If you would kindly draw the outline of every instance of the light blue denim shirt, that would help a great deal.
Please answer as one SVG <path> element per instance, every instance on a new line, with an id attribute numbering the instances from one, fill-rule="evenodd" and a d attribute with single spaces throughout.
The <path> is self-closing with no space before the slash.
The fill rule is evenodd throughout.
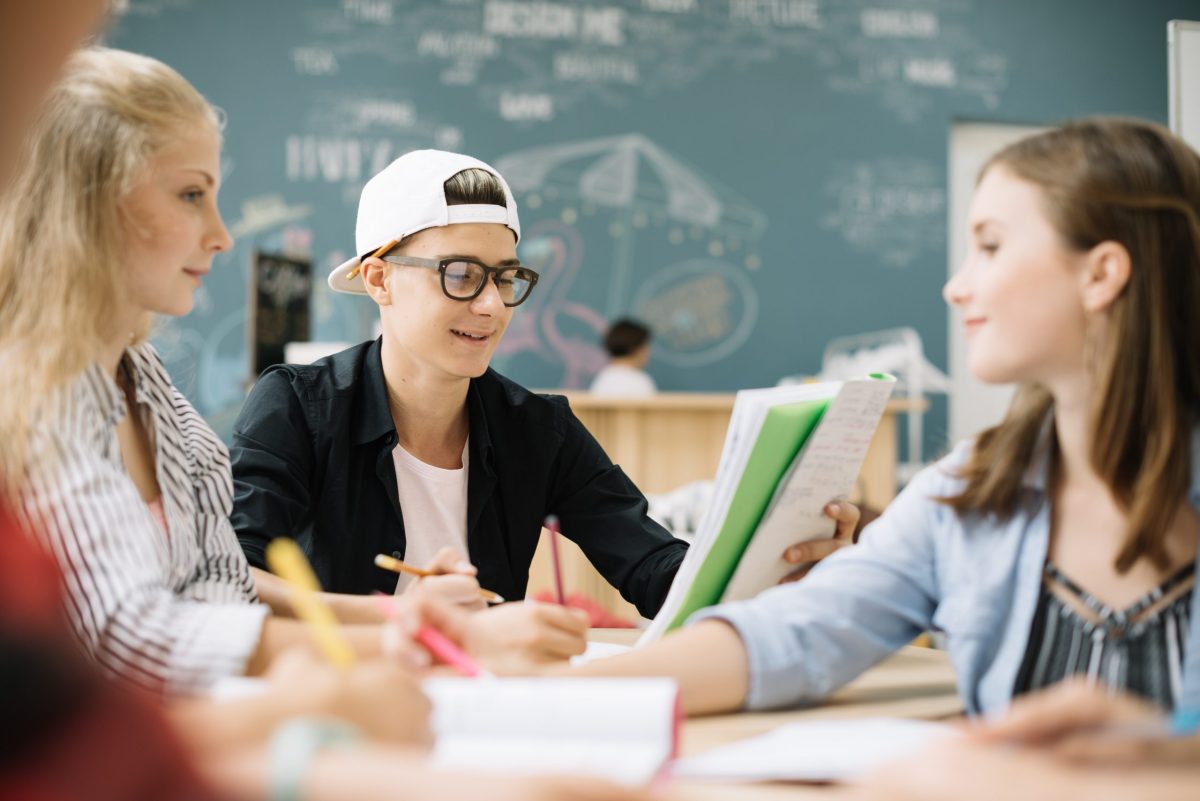
<path id="1" fill-rule="evenodd" d="M 953 475 L 969 458 L 973 444 L 965 441 L 938 463 L 921 472 L 891 504 L 883 516 L 864 531 L 860 545 L 834 553 L 802 581 L 769 589 L 753 599 L 718 606 L 693 614 L 688 623 L 707 618 L 723 619 L 737 630 L 749 654 L 750 682 L 746 708 L 759 709 L 816 703 L 926 630 L 944 631 L 960 694 L 969 713 L 1002 711 L 1008 704 L 1027 646 L 1048 551 L 1050 511 L 1046 489 L 1048 436 L 1044 436 L 1033 464 L 1026 470 L 1021 510 L 1007 521 L 980 515 L 961 516 L 934 498 L 956 495 L 965 484 Z M 1200 709 L 1200 593 L 1193 592 L 1180 709 Z M 1200 429 L 1193 428 L 1189 501 L 1200 511 Z"/>

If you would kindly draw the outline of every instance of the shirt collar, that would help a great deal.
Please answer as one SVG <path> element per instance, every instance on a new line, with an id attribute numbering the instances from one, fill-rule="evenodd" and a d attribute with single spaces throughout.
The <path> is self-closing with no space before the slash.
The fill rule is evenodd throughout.
<path id="1" fill-rule="evenodd" d="M 100 363 L 92 363 L 82 373 L 77 383 L 78 390 L 82 395 L 85 402 L 95 406 L 106 423 L 111 426 L 116 426 L 124 416 L 126 410 L 123 393 L 113 378 Z"/>
<path id="2" fill-rule="evenodd" d="M 1043 493 L 1047 490 L 1049 478 L 1050 461 L 1055 443 L 1054 436 L 1055 429 L 1053 407 L 1046 414 L 1041 423 L 1030 462 L 1026 468 L 1021 482 L 1023 487 Z"/>
<path id="3" fill-rule="evenodd" d="M 90 402 L 95 404 L 104 420 L 110 425 L 116 426 L 124 417 L 127 409 L 125 394 L 118 384 L 102 365 L 97 362 L 92 364 L 84 371 L 81 382 L 82 391 Z M 119 369 L 125 369 L 131 375 L 134 392 L 134 400 L 139 404 L 148 404 L 150 399 L 147 386 L 153 375 L 153 364 L 142 350 L 149 345 L 143 345 L 127 347 L 122 356 Z"/>
<path id="4" fill-rule="evenodd" d="M 1193 507 L 1200 510 L 1200 472 L 1197 467 L 1200 463 L 1200 425 L 1193 425 L 1191 436 L 1191 454 L 1189 489 L 1189 500 Z"/>
<path id="5" fill-rule="evenodd" d="M 1050 459 L 1054 443 L 1054 414 L 1052 408 L 1042 421 L 1031 460 L 1025 471 L 1022 481 L 1022 487 L 1043 493 L 1047 490 L 1049 475 Z M 1194 424 L 1191 431 L 1190 454 L 1190 474 L 1188 490 L 1188 498 L 1192 506 L 1200 510 L 1200 456 L 1200 424 Z"/>

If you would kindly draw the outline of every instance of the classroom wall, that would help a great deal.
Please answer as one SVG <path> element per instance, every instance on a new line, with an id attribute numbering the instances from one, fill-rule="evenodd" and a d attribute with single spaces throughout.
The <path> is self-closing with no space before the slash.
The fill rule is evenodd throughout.
<path id="1" fill-rule="evenodd" d="M 315 338 L 358 341 L 370 335 L 375 310 L 369 300 L 329 294 L 323 275 L 352 252 L 356 201 L 364 179 L 409 148 L 438 147 L 466 151 L 496 165 L 513 184 L 525 231 L 520 256 L 544 275 L 532 299 L 518 310 L 494 366 L 527 386 L 583 386 L 604 359 L 597 340 L 607 318 L 629 312 L 649 319 L 659 335 L 651 368 L 662 389 L 720 391 L 773 383 L 783 375 L 815 371 L 828 338 L 906 324 L 916 327 L 934 364 L 946 365 L 947 324 L 940 292 L 947 270 L 947 144 L 955 119 L 1043 124 L 1074 115 L 1105 113 L 1167 119 L 1166 22 L 1200 15 L 1198 0 L 633 0 L 583 3 L 510 0 L 123 0 L 107 42 L 162 58 L 178 69 L 228 114 L 222 208 L 238 239 L 234 251 L 220 258 L 191 316 L 165 323 L 155 338 L 181 388 L 224 435 L 241 403 L 248 376 L 246 301 L 250 254 L 255 248 L 310 253 L 316 265 L 312 311 Z M 945 406 L 935 405 L 926 425 L 926 454 L 945 447 Z"/>

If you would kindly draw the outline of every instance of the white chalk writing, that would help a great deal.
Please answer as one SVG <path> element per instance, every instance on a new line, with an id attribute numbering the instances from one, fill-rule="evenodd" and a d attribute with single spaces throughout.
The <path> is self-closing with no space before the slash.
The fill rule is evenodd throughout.
<path id="1" fill-rule="evenodd" d="M 299 47 L 292 50 L 292 59 L 297 73 L 303 75 L 332 75 L 338 72 L 339 65 L 333 52 L 325 48 L 311 47 Z"/>
<path id="2" fill-rule="evenodd" d="M 730 0 L 730 18 L 735 21 L 744 21 L 759 26 L 802 27 L 818 29 L 823 27 L 819 0 Z"/>
<path id="3" fill-rule="evenodd" d="M 862 12 L 860 19 L 864 35 L 873 38 L 909 38 L 930 39 L 937 38 L 939 31 L 939 19 L 935 12 L 917 10 L 886 9 L 867 9 Z"/>

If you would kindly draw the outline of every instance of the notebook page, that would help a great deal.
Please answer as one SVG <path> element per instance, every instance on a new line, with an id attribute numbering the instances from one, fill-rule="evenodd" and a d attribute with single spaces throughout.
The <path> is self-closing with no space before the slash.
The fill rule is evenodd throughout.
<path id="1" fill-rule="evenodd" d="M 696 576 L 724 524 L 748 461 L 771 406 L 802 402 L 832 395 L 835 391 L 830 383 L 825 383 L 738 391 L 718 470 L 712 500 L 702 519 L 694 540 L 677 572 L 662 608 L 637 642 L 637 646 L 656 640 L 667 631 L 685 600 Z"/>
<path id="2" fill-rule="evenodd" d="M 853 491 L 861 466 L 896 381 L 886 378 L 846 381 L 780 483 L 773 498 L 722 597 L 722 603 L 749 598 L 773 585 L 797 567 L 784 561 L 782 555 L 791 544 L 833 535 L 835 524 L 823 513 L 823 507 L 831 500 L 848 497 Z"/>
<path id="3" fill-rule="evenodd" d="M 649 782 L 675 751 L 677 684 L 671 679 L 580 678 L 562 679 L 490 678 L 478 679 L 438 678 L 425 680 L 423 688 L 432 701 L 431 727 L 436 740 L 432 760 L 437 768 L 470 772 L 521 774 L 567 772 L 613 777 L 634 784 Z"/>

